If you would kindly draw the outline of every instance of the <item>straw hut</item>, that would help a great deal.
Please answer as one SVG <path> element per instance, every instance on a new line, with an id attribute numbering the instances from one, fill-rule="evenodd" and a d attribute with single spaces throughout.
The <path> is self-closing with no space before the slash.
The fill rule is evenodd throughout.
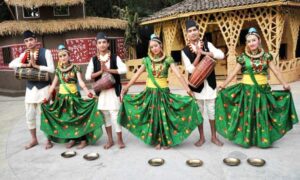
<path id="1" fill-rule="evenodd" d="M 185 22 L 188 19 L 194 19 L 200 27 L 200 38 L 205 37 L 217 47 L 222 49 L 226 54 L 226 59 L 218 61 L 216 68 L 216 74 L 219 81 L 224 80 L 228 74 L 232 71 L 236 63 L 236 56 L 243 52 L 245 47 L 245 36 L 249 27 L 256 27 L 261 35 L 264 49 L 274 55 L 276 64 L 288 82 L 299 80 L 300 70 L 300 42 L 299 38 L 300 12 L 300 0 L 292 0 L 288 1 L 284 0 L 225 0 L 221 1 L 217 0 L 185 0 L 181 2 L 161 10 L 142 20 L 141 25 L 146 26 L 154 26 L 154 32 L 163 39 L 166 53 L 178 55 L 180 51 L 185 45 L 187 40 Z M 134 60 L 130 65 L 130 70 L 135 71 L 140 64 L 140 60 Z M 271 84 L 279 83 L 273 73 L 270 73 L 269 80 Z M 188 76 L 180 64 L 180 57 L 178 57 L 179 61 L 179 67 L 183 75 Z M 132 74 L 129 73 L 129 79 Z"/>
<path id="2" fill-rule="evenodd" d="M 110 40 L 111 46 L 111 51 L 118 54 L 123 59 L 127 59 L 127 53 L 124 47 L 124 32 L 128 23 L 124 20 L 98 17 L 87 17 L 85 14 L 85 4 L 84 0 L 47 0 L 43 1 L 35 0 L 5 0 L 15 19 L 10 21 L 4 21 L 0 23 L 0 94 L 13 95 L 24 94 L 25 81 L 15 80 L 12 69 L 8 69 L 8 65 L 11 60 L 19 56 L 26 48 L 23 43 L 22 33 L 28 29 L 36 33 L 40 46 L 51 50 L 53 56 L 55 61 L 58 59 L 56 49 L 58 44 L 64 43 L 71 52 L 74 63 L 80 64 L 84 70 L 89 59 L 95 54 L 96 50 L 95 36 L 98 31 L 105 31 Z"/>

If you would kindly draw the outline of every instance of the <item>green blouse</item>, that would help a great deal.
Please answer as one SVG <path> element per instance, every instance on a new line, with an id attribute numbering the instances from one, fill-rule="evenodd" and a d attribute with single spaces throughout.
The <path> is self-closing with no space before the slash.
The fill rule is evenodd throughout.
<path id="1" fill-rule="evenodd" d="M 153 76 L 156 78 L 167 78 L 168 76 L 168 71 L 171 64 L 174 63 L 174 59 L 170 56 L 166 56 L 165 59 L 159 62 L 157 62 L 151 61 L 151 65 Z M 142 64 L 143 63 L 146 67 L 146 58 L 143 58 Z"/>
<path id="2" fill-rule="evenodd" d="M 251 57 L 250 57 L 244 53 L 238 57 L 237 58 L 236 62 L 242 65 L 242 73 L 244 74 L 248 74 L 247 70 L 245 66 L 245 61 L 246 59 L 250 60 L 252 67 L 254 75 L 255 74 L 260 74 L 267 75 L 268 73 L 268 63 L 273 60 L 273 56 L 269 53 L 265 52 L 262 56 L 262 58 L 255 58 L 251 60 Z"/>
<path id="3" fill-rule="evenodd" d="M 62 79 L 65 83 L 72 84 L 77 84 L 78 81 L 77 76 L 77 72 L 81 72 L 81 70 L 79 66 L 77 65 L 73 65 L 72 69 L 66 72 L 62 72 L 59 68 L 56 68 L 55 73 L 58 77 L 60 72 Z"/>

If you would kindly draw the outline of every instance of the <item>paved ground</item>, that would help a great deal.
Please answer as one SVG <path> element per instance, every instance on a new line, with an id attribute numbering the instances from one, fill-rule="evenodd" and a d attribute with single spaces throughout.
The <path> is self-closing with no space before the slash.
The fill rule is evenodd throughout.
<path id="1" fill-rule="evenodd" d="M 126 130 L 124 130 L 124 138 L 127 148 L 120 150 L 115 146 L 109 150 L 104 150 L 102 147 L 107 139 L 105 135 L 100 139 L 96 145 L 88 147 L 82 150 L 73 149 L 77 151 L 77 156 L 69 159 L 62 158 L 60 154 L 66 150 L 64 145 L 57 144 L 50 150 L 44 150 L 44 144 L 45 138 L 41 131 L 38 131 L 40 145 L 30 150 L 24 150 L 24 146 L 28 141 L 30 136 L 25 123 L 24 97 L 13 98 L 0 96 L 0 179 L 37 179 L 41 180 L 46 179 L 85 179 L 89 180 L 94 179 L 128 179 L 132 180 L 137 179 L 199 179 L 245 179 L 300 180 L 300 128 L 299 124 L 295 125 L 293 130 L 280 140 L 273 144 L 273 148 L 265 149 L 261 149 L 254 147 L 249 149 L 245 149 L 235 145 L 223 139 L 225 145 L 220 148 L 215 146 L 209 141 L 210 135 L 208 120 L 205 121 L 205 134 L 207 138 L 207 142 L 200 149 L 192 145 L 198 138 L 198 134 L 196 130 L 182 145 L 169 150 L 157 150 L 144 144 L 133 136 Z M 295 103 L 299 116 L 300 114 L 300 81 L 291 84 Z M 267 162 L 266 166 L 258 168 L 248 165 L 246 161 L 247 157 L 259 157 L 264 158 Z M 229 167 L 223 164 L 222 159 L 229 156 L 238 157 L 243 161 L 238 167 Z M 188 167 L 185 163 L 186 159 L 196 158 L 201 159 L 205 162 L 202 167 L 194 168 Z M 152 167 L 147 164 L 147 160 L 154 157 L 161 157 L 165 159 L 166 163 L 160 167 Z M 83 154 L 96 151 L 100 154 L 100 158 L 95 161 L 87 161 L 82 158 Z M 131 92 L 139 92 L 145 87 L 140 85 L 131 88 Z M 183 90 L 173 89 L 174 93 L 183 93 Z M 275 89 L 279 89 L 276 85 Z"/>

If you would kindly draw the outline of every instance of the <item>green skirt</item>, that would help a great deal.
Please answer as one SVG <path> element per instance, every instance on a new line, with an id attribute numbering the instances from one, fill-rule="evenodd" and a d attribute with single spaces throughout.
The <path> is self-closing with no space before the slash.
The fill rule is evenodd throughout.
<path id="1" fill-rule="evenodd" d="M 55 142 L 61 143 L 65 143 L 71 139 L 79 140 L 86 139 L 89 144 L 93 144 L 101 137 L 102 133 L 102 125 L 104 124 L 103 117 L 102 113 L 97 109 L 97 99 L 82 99 L 78 93 L 72 95 L 66 94 L 58 94 L 53 104 L 42 104 L 41 109 L 42 109 L 41 120 L 41 129 L 47 136 L 51 140 Z"/>
<path id="2" fill-rule="evenodd" d="M 175 94 L 171 94 L 169 88 L 165 88 L 160 90 L 156 88 L 146 88 L 144 91 L 136 95 L 125 95 L 119 113 L 118 122 L 124 127 L 147 144 L 152 145 L 174 146 L 179 144 L 190 135 L 195 128 L 202 123 L 202 117 L 196 101 L 192 98 L 188 96 L 184 96 Z"/>
<path id="3" fill-rule="evenodd" d="M 216 102 L 216 127 L 218 132 L 224 137 L 235 143 L 244 147 L 257 146 L 262 148 L 266 148 L 271 146 L 273 142 L 284 136 L 286 132 L 293 128 L 293 124 L 298 122 L 297 114 L 294 105 L 292 95 L 290 91 L 270 91 L 271 89 L 269 85 L 261 85 L 261 87 L 264 91 L 262 94 L 256 86 L 239 83 L 229 87 L 219 92 Z"/>

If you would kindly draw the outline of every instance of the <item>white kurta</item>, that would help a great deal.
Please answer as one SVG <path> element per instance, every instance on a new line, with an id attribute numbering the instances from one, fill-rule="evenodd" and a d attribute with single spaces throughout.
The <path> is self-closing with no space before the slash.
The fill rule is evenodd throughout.
<path id="1" fill-rule="evenodd" d="M 39 89 L 38 89 L 35 87 L 31 88 L 33 89 L 26 88 L 25 99 L 25 103 L 40 103 L 44 100 L 43 99 L 48 97 L 48 92 L 49 86 L 46 86 L 46 87 Z M 42 71 L 46 71 L 50 73 L 53 73 L 55 69 L 54 68 L 53 58 L 51 53 L 50 50 L 46 50 L 45 55 L 47 66 L 40 66 L 40 70 Z M 12 68 L 16 70 L 19 67 L 21 67 L 21 61 L 23 58 L 25 54 L 25 52 L 15 59 L 10 63 L 9 64 L 9 68 Z"/>
<path id="2" fill-rule="evenodd" d="M 101 92 L 98 101 L 98 109 L 103 110 L 119 110 L 121 103 L 119 97 L 118 98 L 115 92 L 115 88 L 110 88 L 112 89 L 102 90 Z M 119 56 L 117 56 L 116 60 L 117 60 L 118 74 L 124 74 L 127 72 L 127 68 L 125 63 L 121 60 Z M 85 76 L 86 80 L 90 80 L 92 79 L 91 76 L 94 70 L 93 59 L 94 58 L 91 58 L 87 67 L 86 73 Z M 105 64 L 107 68 L 110 68 L 110 61 L 107 61 Z"/>
<path id="3" fill-rule="evenodd" d="M 201 92 L 200 93 L 194 92 L 196 99 L 203 100 L 211 99 L 215 99 L 217 95 L 217 89 L 212 89 L 209 85 L 207 80 L 205 78 L 204 82 L 204 86 Z M 224 54 L 221 50 L 216 48 L 212 43 L 208 42 L 208 46 L 209 52 L 212 52 L 213 54 L 213 58 L 216 60 L 224 59 Z M 189 73 L 193 73 L 194 69 L 195 71 L 195 67 L 191 62 L 191 61 L 184 52 L 183 50 L 181 53 L 183 62 L 185 66 L 185 68 Z M 191 48 L 196 49 L 196 48 L 193 44 Z"/>

